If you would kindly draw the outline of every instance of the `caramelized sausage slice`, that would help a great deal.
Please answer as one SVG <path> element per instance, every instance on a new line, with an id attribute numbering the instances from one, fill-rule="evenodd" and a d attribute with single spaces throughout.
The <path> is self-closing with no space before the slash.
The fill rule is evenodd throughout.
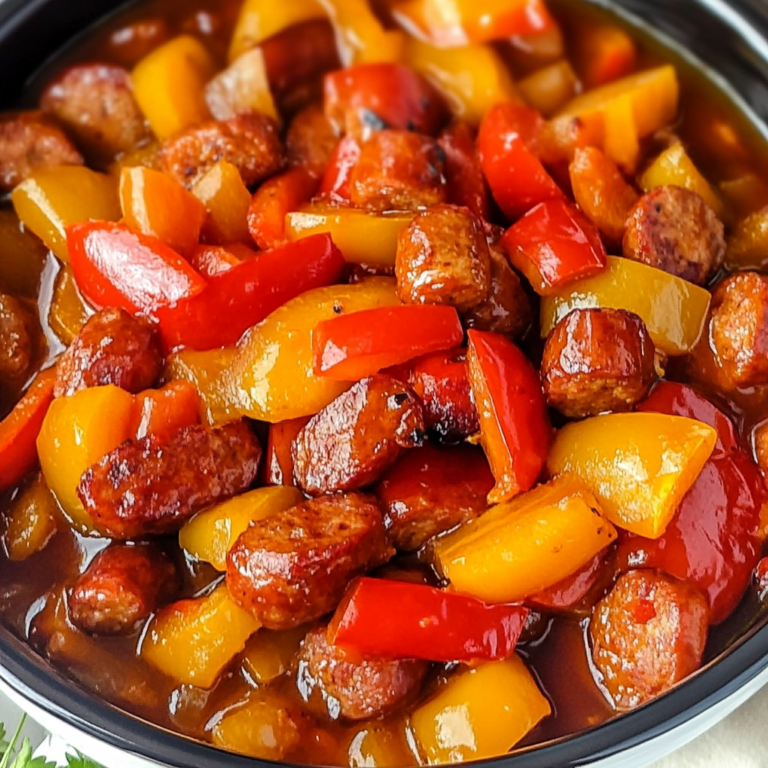
<path id="1" fill-rule="evenodd" d="M 54 392 L 56 396 L 69 395 L 81 389 L 112 384 L 135 394 L 152 387 L 158 380 L 162 370 L 163 360 L 159 339 L 154 327 L 145 319 L 135 318 L 120 308 L 108 308 L 97 313 L 88 320 L 78 335 L 59 361 Z"/>
<path id="2" fill-rule="evenodd" d="M 322 497 L 305 502 L 284 512 L 255 523 L 241 535 L 229 553 L 227 565 L 227 586 L 234 599 L 269 629 L 289 629 L 314 620 L 334 610 L 340 601 L 350 580 L 386 562 L 395 553 L 388 544 L 380 510 L 373 498 L 355 493 Z"/>
<path id="3" fill-rule="evenodd" d="M 170 441 L 161 445 L 150 436 L 134 442 L 126 442 L 108 454 L 83 474 L 77 492 L 85 508 L 98 527 L 113 538 L 124 540 L 150 535 L 174 533 L 193 515 L 207 506 L 236 495 L 248 489 L 256 477 L 261 453 L 259 442 L 244 421 L 239 421 L 214 429 L 196 425 L 179 430 Z"/>
<path id="4" fill-rule="evenodd" d="M 261 113 L 248 113 L 223 122 L 211 121 L 185 130 L 164 142 L 159 151 L 161 169 L 173 176 L 183 185 L 191 187 L 217 162 L 226 161 L 236 166 L 240 172 L 245 184 L 250 187 L 282 170 L 285 162 L 284 152 L 275 121 Z"/>
<path id="5" fill-rule="evenodd" d="M 421 688 L 429 667 L 428 663 L 416 660 L 359 660 L 348 656 L 344 650 L 329 643 L 326 636 L 327 626 L 321 626 L 308 633 L 300 648 L 297 685 L 304 700 L 322 710 L 333 719 L 363 720 L 378 717 L 392 711 L 417 695 Z"/>
<path id="6" fill-rule="evenodd" d="M 596 415 L 605 411 L 628 411 L 646 395 L 656 376 L 654 363 L 655 349 L 643 321 L 637 316 L 627 311 L 608 309 L 576 309 L 558 323 L 549 336 L 544 349 L 541 372 L 548 404 L 570 418 L 579 418 Z"/>
<path id="7" fill-rule="evenodd" d="M 624 256 L 647 264 L 694 283 L 704 285 L 722 265 L 726 250 L 723 224 L 714 212 L 697 193 L 678 187 L 667 186 L 654 189 L 642 197 L 630 212 L 623 243 Z"/>
<path id="8" fill-rule="evenodd" d="M 288 161 L 292 167 L 302 167 L 310 174 L 319 178 L 324 173 L 338 141 L 338 135 L 333 125 L 325 115 L 322 105 L 314 104 L 307 107 L 297 114 L 291 122 L 286 138 Z"/>
<path id="9" fill-rule="evenodd" d="M 127 545 L 115 544 L 99 553 L 85 572 L 77 580 L 68 597 L 69 619 L 80 629 L 91 634 L 104 635 L 130 634 L 137 629 L 139 624 L 163 605 L 175 599 L 181 586 L 180 577 L 174 565 L 160 548 L 152 544 Z"/>
<path id="10" fill-rule="evenodd" d="M 662 693 L 698 669 L 702 659 L 708 631 L 708 609 L 706 599 L 691 585 L 651 571 L 632 571 L 621 577 L 609 595 L 596 606 L 590 626 L 593 662 L 601 677 L 601 682 L 615 707 L 620 710 L 632 709 Z"/>
<path id="11" fill-rule="evenodd" d="M 74 145 L 61 129 L 41 113 L 33 111 L 0 115 L 0 191 L 8 192 L 35 171 L 60 165 L 82 165 L 85 161 Z"/>
<path id="12" fill-rule="evenodd" d="M 294 474 L 298 486 L 311 495 L 358 489 L 376 481 L 383 471 L 397 459 L 402 449 L 420 445 L 423 440 L 425 428 L 421 405 L 412 391 L 396 379 L 381 375 L 376 375 L 360 381 L 312 418 L 296 437 L 292 447 Z"/>
<path id="13" fill-rule="evenodd" d="M 0 384 L 12 381 L 19 382 L 26 374 L 32 365 L 34 350 L 33 341 L 29 331 L 28 322 L 28 312 L 22 304 L 12 296 L 0 294 Z"/>

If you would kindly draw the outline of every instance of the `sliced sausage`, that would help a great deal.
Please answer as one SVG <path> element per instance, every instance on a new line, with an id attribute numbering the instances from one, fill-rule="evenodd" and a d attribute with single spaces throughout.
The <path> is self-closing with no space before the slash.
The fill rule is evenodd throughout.
<path id="1" fill-rule="evenodd" d="M 40 106 L 43 111 L 49 113 L 69 131 L 88 157 L 101 164 L 110 163 L 117 155 L 130 151 L 149 138 L 151 134 L 145 118 L 134 97 L 130 75 L 127 70 L 119 66 L 103 63 L 94 63 L 70 67 L 48 85 L 41 98 Z"/>
<path id="2" fill-rule="evenodd" d="M 88 320 L 78 335 L 59 361 L 54 392 L 56 396 L 69 395 L 81 389 L 112 384 L 135 394 L 152 387 L 158 380 L 162 371 L 163 361 L 159 337 L 152 324 L 145 319 L 135 318 L 122 309 L 108 308 L 97 313 Z"/>
<path id="3" fill-rule="evenodd" d="M 417 451 L 407 452 L 377 484 L 375 491 L 384 512 L 384 520 L 391 543 L 400 551 L 409 552 L 419 550 L 427 540 L 483 513 L 487 507 L 487 496 L 495 483 L 483 450 L 472 446 L 464 445 L 449 449 L 440 449 L 427 445 Z"/>
<path id="4" fill-rule="evenodd" d="M 447 181 L 447 191 L 448 201 L 454 204 L 467 207 L 475 215 L 484 220 L 491 219 L 491 202 L 489 189 L 483 174 L 474 131 L 467 122 L 459 121 L 450 125 L 441 133 L 438 142 L 445 154 L 445 173 Z"/>
<path id="5" fill-rule="evenodd" d="M 61 165 L 83 165 L 84 159 L 72 142 L 61 129 L 40 112 L 33 111 L 0 115 L 0 191 L 9 192 L 35 171 Z"/>
<path id="6" fill-rule="evenodd" d="M 131 539 L 154 534 L 166 534 L 178 531 L 185 521 L 205 507 L 236 495 L 248 489 L 256 477 L 261 453 L 260 444 L 245 422 L 239 421 L 214 429 L 198 425 L 182 428 L 166 443 L 161 444 L 150 436 L 134 442 L 128 441 L 109 453 L 83 474 L 77 489 L 78 496 L 98 528 L 116 539 Z"/>
<path id="7" fill-rule="evenodd" d="M 753 272 L 744 272 L 729 277 L 717 286 L 712 296 L 710 330 L 711 345 L 730 388 L 750 387 L 768 384 L 768 278 Z"/>
<path id="8" fill-rule="evenodd" d="M 326 636 L 326 626 L 321 626 L 308 633 L 300 648 L 297 686 L 304 700 L 322 710 L 333 719 L 363 720 L 379 717 L 392 711 L 415 697 L 420 691 L 429 667 L 427 662 L 416 660 L 362 660 L 351 657 L 342 649 L 329 643 Z"/>
<path id="9" fill-rule="evenodd" d="M 632 709 L 664 692 L 699 668 L 706 643 L 708 626 L 708 610 L 706 598 L 691 585 L 654 572 L 642 570 L 630 572 L 621 577 L 611 592 L 596 606 L 590 626 L 593 660 L 603 686 L 615 707 L 620 710 Z"/>
<path id="10" fill-rule="evenodd" d="M 303 168 L 312 175 L 319 178 L 323 175 L 330 159 L 338 142 L 338 135 L 332 123 L 325 115 L 322 105 L 314 104 L 307 107 L 296 115 L 291 122 L 286 138 L 287 155 L 289 165 Z"/>
<path id="11" fill-rule="evenodd" d="M 359 159 L 350 174 L 350 198 L 352 203 L 373 212 L 381 212 L 389 210 L 415 210 L 444 202 L 447 194 L 446 180 L 443 171 L 443 153 L 434 139 L 419 134 L 397 130 L 382 130 L 374 132 L 362 146 Z"/>
<path id="12" fill-rule="evenodd" d="M 334 610 L 340 601 L 350 580 L 386 562 L 394 553 L 388 543 L 380 510 L 373 498 L 354 493 L 322 497 L 305 502 L 282 513 L 254 523 L 240 536 L 227 557 L 227 586 L 234 599 L 244 608 L 249 611 L 268 629 L 280 630 L 293 628 L 314 620 Z"/>
<path id="13" fill-rule="evenodd" d="M 647 394 L 656 376 L 654 363 L 655 353 L 654 345 L 642 320 L 632 313 L 623 310 L 605 309 L 576 309 L 560 321 L 548 337 L 543 354 L 541 372 L 548 404 L 570 418 L 579 418 L 596 415 L 605 411 L 628 411 Z"/>
<path id="14" fill-rule="evenodd" d="M 377 374 L 358 382 L 311 419 L 294 440 L 292 448 L 294 476 L 299 487 L 311 495 L 358 489 L 375 482 L 384 470 L 395 461 L 403 449 L 420 445 L 424 437 L 425 426 L 421 405 L 412 390 L 394 378 Z"/>
<path id="15" fill-rule="evenodd" d="M 0 294 L 0 382 L 18 381 L 24 377 L 33 363 L 34 347 L 33 340 L 29 330 L 29 314 L 23 305 L 14 297 L 4 294 Z"/>
<path id="16" fill-rule="evenodd" d="M 445 304 L 453 306 L 462 313 L 472 310 L 488 298 L 491 285 L 491 261 L 488 245 L 481 221 L 465 208 L 442 204 L 420 212 L 399 235 L 396 256 L 396 271 L 398 294 L 402 302 L 408 304 Z"/>
<path id="17" fill-rule="evenodd" d="M 623 252 L 625 257 L 639 261 L 699 285 L 704 285 L 721 266 L 725 258 L 726 246 L 724 226 L 715 213 L 697 193 L 679 187 L 665 186 L 654 189 L 641 197 L 629 214 L 623 244 Z"/>
<path id="18" fill-rule="evenodd" d="M 69 619 L 80 629 L 91 634 L 104 635 L 130 634 L 146 619 L 160 607 L 176 598 L 181 586 L 180 576 L 175 566 L 160 548 L 152 544 L 129 545 L 113 544 L 98 554 L 85 572 L 77 580 L 68 597 Z"/>
<path id="19" fill-rule="evenodd" d="M 183 185 L 191 187 L 217 162 L 226 161 L 236 166 L 240 172 L 245 184 L 250 187 L 280 171 L 285 161 L 283 148 L 275 121 L 260 113 L 248 113 L 223 122 L 211 121 L 185 130 L 164 142 L 159 153 L 161 169 L 173 176 Z"/>

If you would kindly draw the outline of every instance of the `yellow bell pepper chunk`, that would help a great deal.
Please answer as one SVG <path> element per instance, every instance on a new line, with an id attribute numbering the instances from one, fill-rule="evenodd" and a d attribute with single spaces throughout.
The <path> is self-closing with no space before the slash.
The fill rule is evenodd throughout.
<path id="1" fill-rule="evenodd" d="M 251 195 L 244 183 L 241 174 L 235 166 L 225 161 L 221 161 L 213 166 L 193 187 L 192 192 L 196 198 L 202 202 L 208 212 L 203 227 L 203 237 L 206 242 L 221 245 L 236 243 L 253 244 L 247 225 L 247 216 L 251 201 Z"/>
<path id="2" fill-rule="evenodd" d="M 349 768 L 390 768 L 394 766 L 412 765 L 413 761 L 413 754 L 409 748 L 406 733 L 406 724 L 403 719 L 398 718 L 393 721 L 375 722 L 368 722 L 360 726 L 359 730 L 352 736 L 347 752 Z"/>
<path id="3" fill-rule="evenodd" d="M 288 213 L 286 217 L 286 236 L 292 242 L 318 233 L 329 233 L 347 262 L 377 267 L 394 267 L 398 235 L 413 221 L 414 213 L 370 214 L 358 209 L 333 207 L 316 203 L 310 203 L 299 211 Z"/>
<path id="4" fill-rule="evenodd" d="M 69 346 L 82 329 L 88 318 L 90 313 L 78 290 L 71 268 L 67 265 L 57 275 L 51 304 L 48 315 L 48 323 L 52 331 L 65 345 Z"/>
<path id="5" fill-rule="evenodd" d="M 660 154 L 643 174 L 640 180 L 640 186 L 646 192 L 658 187 L 671 185 L 683 188 L 698 193 L 720 218 L 724 215 L 724 207 L 721 199 L 697 168 L 681 143 L 676 143 Z"/>
<path id="6" fill-rule="evenodd" d="M 141 648 L 141 656 L 150 664 L 179 683 L 210 689 L 224 669 L 243 649 L 247 641 L 260 627 L 258 621 L 234 602 L 226 587 L 218 586 L 209 596 L 179 601 L 161 610 L 151 622 Z"/>
<path id="7" fill-rule="evenodd" d="M 506 101 L 519 102 L 520 97 L 507 67 L 496 50 L 489 45 L 477 44 L 456 48 L 439 48 L 409 37 L 405 49 L 405 62 L 429 79 L 448 102 L 454 115 L 478 126 L 488 110 L 495 104 Z"/>
<path id="8" fill-rule="evenodd" d="M 468 594 L 490 603 L 515 602 L 552 586 L 575 572 L 616 539 L 616 530 L 602 515 L 599 504 L 586 485 L 575 477 L 564 476 L 520 496 L 508 503 L 499 505 L 436 543 L 432 548 L 436 567 L 458 592 Z"/>
<path id="9" fill-rule="evenodd" d="M 517 88 L 524 101 L 530 106 L 536 109 L 546 117 L 552 116 L 565 106 L 575 95 L 578 91 L 579 81 L 570 63 L 565 59 L 538 70 L 517 83 Z"/>
<path id="10" fill-rule="evenodd" d="M 351 383 L 339 382 L 314 375 L 311 333 L 318 323 L 345 314 L 383 306 L 398 305 L 395 280 L 388 278 L 372 278 L 355 285 L 330 286 L 311 290 L 286 303 L 249 331 L 241 343 L 229 367 L 223 374 L 231 406 L 244 416 L 273 423 L 315 414 L 350 387 Z"/>
<path id="11" fill-rule="evenodd" d="M 694 348 L 703 331 L 711 299 L 710 293 L 706 290 L 663 271 L 632 260 L 616 257 L 608 257 L 608 269 L 599 275 L 571 283 L 559 293 L 543 298 L 541 304 L 541 337 L 547 337 L 556 324 L 575 308 L 602 308 L 623 309 L 637 314 L 644 322 L 655 345 L 670 356 L 686 354 Z"/>
<path id="12" fill-rule="evenodd" d="M 219 571 L 226 571 L 227 563 L 227 554 L 238 538 L 252 523 L 274 515 L 300 503 L 304 498 L 301 492 L 295 487 L 274 486 L 257 489 L 214 506 L 198 514 L 184 525 L 179 534 L 179 545 L 189 554 L 198 559 L 209 563 Z"/>
<path id="13" fill-rule="evenodd" d="M 621 528 L 647 538 L 656 539 L 663 534 L 681 502 L 713 451 L 717 438 L 717 431 L 706 424 L 683 417 L 652 413 L 628 413 L 603 415 L 567 425 L 560 430 L 550 451 L 547 464 L 550 473 L 574 473 L 587 485 L 599 500 L 608 519 Z"/>
<path id="14" fill-rule="evenodd" d="M 210 115 L 205 99 L 205 87 L 216 71 L 215 61 L 203 44 L 193 37 L 183 35 L 173 39 L 154 50 L 137 64 L 132 74 L 132 81 L 135 98 L 158 139 L 163 140 L 184 129 L 208 119 Z"/>
<path id="15" fill-rule="evenodd" d="M 768 266 L 768 206 L 742 220 L 735 228 L 728 241 L 728 246 L 726 256 L 726 265 L 731 269 L 752 269 L 761 270 Z"/>
<path id="16" fill-rule="evenodd" d="M 132 395 L 116 386 L 109 385 L 81 390 L 70 396 L 56 398 L 52 403 L 43 422 L 37 441 L 37 449 L 44 478 L 70 521 L 77 530 L 88 533 L 97 529 L 78 497 L 76 491 L 83 473 L 103 457 L 129 438 L 134 399 Z"/>
<path id="17" fill-rule="evenodd" d="M 413 713 L 411 723 L 414 736 L 423 760 L 430 765 L 436 765 L 486 759 L 504 755 L 552 711 L 549 702 L 539 689 L 533 677 L 519 656 L 515 654 L 508 660 L 484 663 L 472 669 L 465 669 L 451 678 L 432 699 L 423 704 Z"/>
<path id="18" fill-rule="evenodd" d="M 12 201 L 18 217 L 29 230 L 39 237 L 56 256 L 65 262 L 69 260 L 66 238 L 66 227 L 72 224 L 90 220 L 117 221 L 121 215 L 116 180 L 111 176 L 94 172 L 84 167 L 74 166 L 58 166 L 36 171 L 16 187 L 12 194 Z"/>
<path id="19" fill-rule="evenodd" d="M 22 561 L 43 549 L 57 531 L 58 506 L 42 476 L 38 475 L 13 502 L 10 508 L 4 540 L 9 559 L 13 561 Z"/>
<path id="20" fill-rule="evenodd" d="M 299 646 L 307 633 L 307 626 L 283 631 L 272 631 L 263 629 L 256 633 L 247 643 L 243 656 L 243 672 L 260 685 L 268 683 L 285 673 L 290 667 L 299 650 Z"/>

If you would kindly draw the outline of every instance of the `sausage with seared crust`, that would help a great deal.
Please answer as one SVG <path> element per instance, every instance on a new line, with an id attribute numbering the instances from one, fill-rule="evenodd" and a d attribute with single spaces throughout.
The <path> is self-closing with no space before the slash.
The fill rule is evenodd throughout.
<path id="1" fill-rule="evenodd" d="M 18 382 L 26 375 L 32 365 L 34 350 L 33 340 L 29 330 L 30 314 L 22 303 L 10 295 L 0 294 L 0 384 L 11 381 Z"/>
<path id="2" fill-rule="evenodd" d="M 313 104 L 300 111 L 291 121 L 286 138 L 286 145 L 289 166 L 304 168 L 307 172 L 316 177 L 322 177 L 338 141 L 338 133 L 325 114 L 321 104 Z"/>

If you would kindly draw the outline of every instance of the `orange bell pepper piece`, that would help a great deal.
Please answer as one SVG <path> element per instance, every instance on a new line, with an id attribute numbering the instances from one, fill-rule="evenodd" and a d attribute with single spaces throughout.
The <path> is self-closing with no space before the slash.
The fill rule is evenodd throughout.
<path id="1" fill-rule="evenodd" d="M 550 117 L 564 107 L 578 92 L 579 84 L 578 78 L 567 60 L 562 60 L 537 71 L 517 83 L 517 88 L 523 100 L 546 117 Z"/>
<path id="2" fill-rule="evenodd" d="M 621 28 L 611 24 L 583 24 L 574 38 L 575 46 L 575 63 L 585 87 L 589 89 L 598 87 L 627 76 L 636 68 L 638 59 L 637 49 L 634 41 L 630 35 Z"/>
<path id="3" fill-rule="evenodd" d="M 246 221 L 251 199 L 251 195 L 244 183 L 240 173 L 234 165 L 225 161 L 221 161 L 212 167 L 193 187 L 192 194 L 204 205 L 207 212 L 202 229 L 203 239 L 209 243 L 224 245 L 235 243 L 252 243 Z"/>
<path id="4" fill-rule="evenodd" d="M 176 432 L 185 427 L 199 423 L 200 399 L 198 392 L 194 385 L 187 381 L 173 381 L 158 389 L 148 390 L 136 395 L 130 430 L 136 440 L 152 434 L 160 443 L 167 443 Z"/>
<path id="5" fill-rule="evenodd" d="M 194 250 L 189 260 L 194 269 L 207 278 L 209 278 L 226 271 L 257 255 L 256 251 L 244 245 L 237 243 L 232 243 L 226 246 L 201 245 Z"/>

